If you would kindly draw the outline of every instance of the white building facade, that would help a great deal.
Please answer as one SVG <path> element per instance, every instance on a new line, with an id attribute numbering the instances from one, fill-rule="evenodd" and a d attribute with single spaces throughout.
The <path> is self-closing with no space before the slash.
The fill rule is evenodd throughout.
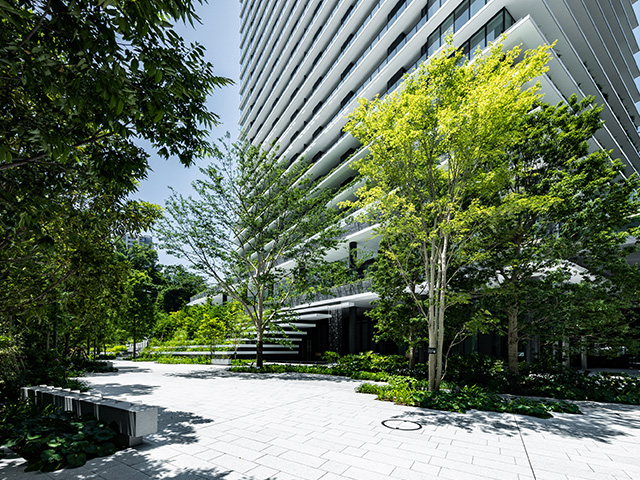
<path id="1" fill-rule="evenodd" d="M 638 48 L 632 29 L 638 25 L 630 0 L 241 0 L 241 126 L 251 143 L 268 145 L 276 140 L 281 156 L 294 161 L 302 156 L 313 163 L 310 171 L 324 187 L 338 189 L 335 203 L 351 198 L 358 185 L 351 163 L 367 154 L 355 139 L 342 131 L 348 115 L 357 105 L 357 98 L 381 96 L 397 88 L 405 74 L 439 50 L 447 33 L 452 32 L 454 44 L 469 54 L 507 33 L 505 49 L 521 44 L 525 49 L 556 41 L 549 72 L 540 79 L 546 102 L 555 104 L 575 93 L 580 97 L 593 95 L 604 108 L 602 114 L 605 125 L 592 141 L 593 147 L 612 150 L 612 156 L 621 159 L 629 175 L 640 170 L 638 123 L 640 118 L 635 105 L 640 99 L 635 80 L 640 74 L 634 56 Z M 345 353 L 371 349 L 372 326 L 363 313 L 375 297 L 366 283 L 357 283 L 336 289 L 335 294 L 300 307 L 302 327 L 294 356 L 311 361 L 329 347 Z M 334 255 L 334 260 L 348 261 L 354 248 L 376 250 L 377 244 L 371 238 L 371 226 L 355 225 L 345 235 L 344 244 Z"/>

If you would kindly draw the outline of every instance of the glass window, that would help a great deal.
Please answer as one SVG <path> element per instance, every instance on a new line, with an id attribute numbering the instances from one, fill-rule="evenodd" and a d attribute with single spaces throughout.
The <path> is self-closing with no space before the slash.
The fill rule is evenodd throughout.
<path id="1" fill-rule="evenodd" d="M 445 37 L 449 34 L 453 33 L 453 32 L 454 17 L 452 13 L 441 25 L 440 28 L 441 36 L 444 42 Z"/>
<path id="2" fill-rule="evenodd" d="M 471 18 L 473 16 L 485 5 L 486 1 L 484 0 L 470 0 L 470 14 Z"/>
<path id="3" fill-rule="evenodd" d="M 498 13 L 487 25 L 487 43 L 490 43 L 497 39 L 504 31 L 503 12 Z"/>
<path id="4" fill-rule="evenodd" d="M 428 18 L 432 17 L 439 8 L 440 6 L 440 0 L 428 0 L 427 8 L 428 10 Z"/>
<path id="5" fill-rule="evenodd" d="M 511 15 L 505 10 L 504 9 L 505 21 L 505 31 L 515 23 L 515 21 Z"/>
<path id="6" fill-rule="evenodd" d="M 478 48 L 483 49 L 486 47 L 486 38 L 484 28 L 483 28 L 470 38 L 470 52 L 472 56 Z"/>
<path id="7" fill-rule="evenodd" d="M 464 2 L 457 7 L 454 13 L 455 20 L 454 25 L 454 30 L 457 31 L 469 20 L 469 0 L 465 0 Z"/>
<path id="8" fill-rule="evenodd" d="M 427 43 L 427 53 L 429 56 L 433 54 L 440 46 L 440 40 L 439 31 L 437 28 L 436 31 L 429 36 Z"/>

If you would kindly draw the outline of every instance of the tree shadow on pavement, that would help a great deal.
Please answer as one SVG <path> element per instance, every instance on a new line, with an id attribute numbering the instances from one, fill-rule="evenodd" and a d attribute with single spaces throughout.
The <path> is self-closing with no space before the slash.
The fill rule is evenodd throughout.
<path id="1" fill-rule="evenodd" d="M 405 411 L 389 418 L 396 420 L 406 420 L 420 424 L 425 432 L 435 427 L 454 427 L 469 431 L 474 431 L 488 433 L 497 433 L 507 436 L 514 436 L 518 435 L 517 425 L 513 421 L 512 415 L 487 412 L 469 411 L 463 414 L 454 412 L 426 409 L 417 407 L 409 411 Z"/>
<path id="2" fill-rule="evenodd" d="M 365 380 L 360 380 L 352 379 L 347 377 L 317 374 L 309 374 L 292 372 L 278 373 L 246 373 L 230 372 L 226 370 L 218 369 L 214 370 L 204 370 L 176 373 L 168 373 L 164 375 L 168 376 L 191 379 L 209 380 L 219 378 L 237 378 L 243 380 L 270 380 L 305 381 L 345 383 L 361 383 Z"/>
<path id="3" fill-rule="evenodd" d="M 138 384 L 105 383 L 107 384 L 96 384 L 91 386 L 91 393 L 99 393 L 108 398 L 124 396 L 126 397 L 151 394 L 159 387 L 150 385 Z"/>
<path id="4" fill-rule="evenodd" d="M 524 436 L 529 432 L 551 434 L 566 438 L 581 439 L 586 438 L 607 443 L 614 439 L 622 437 L 637 437 L 640 430 L 640 407 L 626 405 L 604 404 L 589 402 L 577 402 L 584 414 L 562 414 L 554 413 L 554 417 L 547 419 L 515 414 L 504 414 L 471 410 L 465 413 L 459 413 L 418 408 L 413 411 L 405 411 L 391 418 L 417 422 L 425 429 L 432 427 L 454 427 L 471 432 L 480 432 L 510 436 L 518 436 L 521 430 Z"/>
<path id="5" fill-rule="evenodd" d="M 198 437 L 193 426 L 194 425 L 213 423 L 214 420 L 187 412 L 170 410 L 162 407 L 158 407 L 158 433 L 149 436 L 149 440 L 153 445 L 190 444 L 198 441 Z"/>
<path id="6" fill-rule="evenodd" d="M 33 472 L 29 473 L 22 473 L 26 465 L 22 463 L 14 465 L 11 473 L 15 477 L 5 477 L 23 480 L 40 478 L 66 480 L 96 479 L 105 480 L 141 480 L 146 479 L 181 480 L 274 480 L 273 478 L 255 477 L 248 475 L 241 476 L 236 472 L 215 465 L 215 459 L 210 462 L 201 461 L 196 457 L 176 459 L 161 458 L 144 449 L 131 448 L 117 452 L 111 456 L 92 459 L 83 466 L 78 468 L 69 468 L 46 474 Z M 186 464 L 189 460 L 193 461 L 191 465 Z M 2 471 L 0 479 L 5 479 Z"/>
<path id="7" fill-rule="evenodd" d="M 124 366 L 120 363 L 115 366 L 118 372 L 106 372 L 101 375 L 116 375 L 124 373 L 149 373 L 153 371 L 149 368 L 144 367 L 133 364 Z"/>

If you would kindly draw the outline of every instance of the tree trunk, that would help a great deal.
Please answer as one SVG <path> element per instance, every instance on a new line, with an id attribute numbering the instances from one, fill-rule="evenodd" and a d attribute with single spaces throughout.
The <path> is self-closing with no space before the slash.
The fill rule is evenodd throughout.
<path id="1" fill-rule="evenodd" d="M 519 335 L 518 328 L 518 311 L 517 307 L 513 306 L 508 309 L 508 366 L 510 371 L 517 374 L 519 370 L 518 357 L 518 339 Z"/>
<path id="2" fill-rule="evenodd" d="M 133 336 L 133 357 L 135 360 L 136 356 L 136 325 L 134 321 L 132 334 Z"/>
<path id="3" fill-rule="evenodd" d="M 257 368 L 262 368 L 263 366 L 263 342 L 261 334 L 257 339 L 256 344 L 256 364 Z"/>
<path id="4" fill-rule="evenodd" d="M 570 347 L 570 342 L 569 338 L 565 337 L 563 337 L 562 344 L 562 362 L 564 366 L 569 367 L 570 367 L 571 354 Z"/>
<path id="5" fill-rule="evenodd" d="M 432 320 L 429 325 L 428 360 L 428 388 L 430 392 L 434 392 L 438 390 L 439 386 L 439 382 L 437 382 L 437 339 L 436 324 L 435 320 Z"/>
<path id="6" fill-rule="evenodd" d="M 409 334 L 409 368 L 412 369 L 415 367 L 416 361 L 416 351 L 414 343 L 415 330 L 414 327 L 410 327 Z"/>

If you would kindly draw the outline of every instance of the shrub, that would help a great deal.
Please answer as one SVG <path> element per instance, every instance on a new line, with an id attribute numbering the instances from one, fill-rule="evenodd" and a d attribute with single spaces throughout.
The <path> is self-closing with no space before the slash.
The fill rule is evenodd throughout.
<path id="1" fill-rule="evenodd" d="M 96 357 L 97 360 L 112 360 L 116 359 L 116 354 L 114 353 L 112 354 L 101 354 Z"/>
<path id="2" fill-rule="evenodd" d="M 427 364 L 420 364 L 410 370 L 408 360 L 400 355 L 393 355 L 383 356 L 370 351 L 364 353 L 347 355 L 340 357 L 336 352 L 326 352 L 322 358 L 329 363 L 332 363 L 334 368 L 342 372 L 341 375 L 347 376 L 351 377 L 361 372 L 380 372 L 392 375 L 399 375 L 412 376 L 416 378 L 424 379 L 428 378 Z"/>
<path id="3" fill-rule="evenodd" d="M 73 377 L 79 377 L 84 375 L 87 373 L 100 373 L 117 372 L 118 370 L 105 362 L 92 360 L 80 357 L 76 357 L 70 362 L 68 370 L 68 376 Z"/>
<path id="4" fill-rule="evenodd" d="M 447 366 L 446 377 L 447 381 L 460 387 L 475 385 L 481 386 L 493 392 L 505 392 L 512 381 L 511 375 L 508 370 L 504 361 L 476 353 L 467 355 L 452 355 L 447 360 Z"/>
<path id="5" fill-rule="evenodd" d="M 0 371 L 0 377 L 7 379 L 0 383 L 0 402 L 17 400 L 19 396 L 19 390 L 21 386 L 36 385 L 44 384 L 64 388 L 86 391 L 88 387 L 82 382 L 70 377 L 84 373 L 72 370 L 72 362 L 60 353 L 54 350 L 43 350 L 35 346 L 23 347 L 22 360 L 9 377 L 5 377 Z"/>
<path id="6" fill-rule="evenodd" d="M 476 386 L 474 387 L 465 387 L 459 392 L 433 392 L 421 391 L 414 393 L 413 398 L 418 405 L 427 408 L 451 411 L 463 413 L 470 409 L 507 413 L 515 413 L 543 418 L 552 418 L 551 412 L 559 412 L 576 414 L 581 413 L 577 405 L 564 402 L 545 401 L 521 398 L 507 399 Z"/>
<path id="7" fill-rule="evenodd" d="M 120 353 L 124 353 L 128 351 L 128 347 L 124 345 L 115 345 L 107 348 L 107 353 L 114 354 L 116 355 Z"/>
<path id="8" fill-rule="evenodd" d="M 147 352 L 142 352 L 140 356 L 131 360 L 137 362 L 155 362 L 161 364 L 211 364 L 211 358 L 209 354 L 203 352 L 203 355 L 193 356 L 176 356 L 159 354 L 155 354 Z"/>

